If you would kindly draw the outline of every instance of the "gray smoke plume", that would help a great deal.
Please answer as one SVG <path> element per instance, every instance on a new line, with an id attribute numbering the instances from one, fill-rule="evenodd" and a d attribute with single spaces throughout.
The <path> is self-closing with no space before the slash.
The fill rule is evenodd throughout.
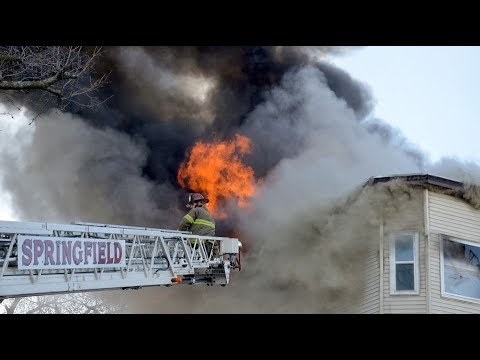
<path id="1" fill-rule="evenodd" d="M 211 109 L 210 98 L 210 92 L 215 84 L 215 77 L 203 75 L 195 65 L 189 62 L 178 64 L 179 69 L 173 70 L 172 65 L 175 60 L 170 52 L 162 51 L 156 56 L 163 61 L 158 61 L 143 48 L 120 48 L 115 51 L 115 56 L 119 61 L 123 74 L 126 78 L 130 87 L 133 101 L 139 103 L 156 116 L 164 121 L 187 121 L 195 117 L 195 122 L 188 122 L 193 127 L 198 128 L 196 132 L 200 133 L 204 130 L 204 126 L 212 123 L 215 115 Z M 182 60 L 191 58 L 183 56 Z"/>
<path id="2" fill-rule="evenodd" d="M 152 194 L 157 191 L 166 194 L 164 198 L 165 203 L 172 203 L 177 199 L 167 196 L 172 193 L 166 184 L 156 185 L 142 176 L 141 169 L 145 163 L 147 150 L 142 142 L 136 141 L 131 137 L 110 128 L 102 129 L 91 127 L 79 118 L 68 114 L 52 111 L 39 118 L 32 128 L 22 127 L 14 135 L 4 140 L 0 164 L 3 169 L 9 169 L 1 174 L 2 186 L 15 196 L 15 208 L 21 218 L 35 221 L 68 222 L 79 219 L 86 221 L 114 223 L 151 225 L 158 223 L 158 219 L 162 219 L 166 225 L 175 226 L 168 220 L 180 216 L 170 209 L 161 209 L 152 200 Z"/>
<path id="3" fill-rule="evenodd" d="M 11 196 L 17 213 L 22 220 L 63 221 L 80 220 L 174 228 L 185 210 L 186 189 L 180 189 L 175 177 L 188 149 L 198 140 L 208 141 L 212 135 L 227 139 L 235 133 L 246 134 L 252 141 L 253 151 L 245 160 L 263 181 L 249 211 L 229 207 L 230 220 L 218 223 L 218 235 L 236 234 L 245 245 L 244 271 L 233 274 L 230 285 L 224 288 L 196 287 L 149 288 L 134 292 L 113 291 L 107 298 L 122 298 L 127 312 L 235 313 L 334 312 L 344 298 L 358 298 L 362 285 L 361 271 L 370 239 L 367 234 L 376 226 L 380 210 L 395 209 L 392 194 L 404 204 L 411 200 L 402 184 L 395 183 L 375 188 L 359 188 L 370 176 L 433 171 L 439 176 L 471 174 L 470 164 L 449 163 L 432 165 L 394 129 L 377 119 L 370 119 L 373 101 L 369 90 L 342 70 L 321 60 L 321 55 L 338 49 L 294 47 L 137 47 L 133 48 L 112 48 L 104 67 L 112 73 L 112 82 L 104 94 L 116 96 L 96 112 L 72 107 L 65 113 L 50 112 L 30 126 L 30 130 L 2 139 L 2 186 Z"/>
<path id="4" fill-rule="evenodd" d="M 450 158 L 444 158 L 434 164 L 432 164 L 429 171 L 435 174 L 442 174 L 444 177 L 458 181 L 463 182 L 463 188 L 452 191 L 452 194 L 463 198 L 476 209 L 480 209 L 480 167 L 477 163 L 470 161 L 462 161 L 458 159 Z"/>

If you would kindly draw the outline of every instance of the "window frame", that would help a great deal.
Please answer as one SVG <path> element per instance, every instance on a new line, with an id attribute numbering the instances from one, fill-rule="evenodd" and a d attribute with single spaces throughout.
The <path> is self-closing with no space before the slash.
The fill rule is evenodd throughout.
<path id="1" fill-rule="evenodd" d="M 445 292 L 445 277 L 444 272 L 445 268 L 444 251 L 444 239 L 454 242 L 462 243 L 468 245 L 480 248 L 480 243 L 478 243 L 453 236 L 443 234 L 439 234 L 440 244 L 440 277 L 441 297 L 451 299 L 461 300 L 467 302 L 480 304 L 480 298 L 476 298 Z"/>
<path id="2" fill-rule="evenodd" d="M 389 240 L 390 244 L 389 249 L 390 271 L 390 295 L 420 295 L 419 267 L 419 234 L 417 231 L 405 230 L 400 231 L 393 231 L 390 233 Z M 396 264 L 409 264 L 413 262 L 414 270 L 414 290 L 396 290 Z M 395 261 L 395 240 L 398 235 L 413 235 L 413 261 Z"/>

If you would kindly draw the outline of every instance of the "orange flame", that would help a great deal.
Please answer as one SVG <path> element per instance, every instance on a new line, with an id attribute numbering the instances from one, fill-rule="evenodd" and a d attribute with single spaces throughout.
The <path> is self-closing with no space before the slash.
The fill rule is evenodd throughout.
<path id="1" fill-rule="evenodd" d="M 237 206 L 244 208 L 249 206 L 249 199 L 254 195 L 255 191 L 256 182 L 253 169 L 241 162 L 240 155 L 251 153 L 251 142 L 249 138 L 242 135 L 236 134 L 232 141 L 215 141 L 212 143 L 207 143 L 200 141 L 195 144 L 187 158 L 181 165 L 177 175 L 177 179 L 180 185 L 184 188 L 194 189 L 210 199 L 209 206 L 208 206 L 213 215 L 219 218 L 224 218 L 228 216 L 221 207 L 222 200 L 235 199 Z"/>

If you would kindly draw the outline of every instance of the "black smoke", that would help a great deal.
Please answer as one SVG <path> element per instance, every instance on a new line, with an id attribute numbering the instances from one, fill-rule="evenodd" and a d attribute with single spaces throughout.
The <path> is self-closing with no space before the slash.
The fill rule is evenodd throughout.
<path id="1" fill-rule="evenodd" d="M 287 72 L 297 70 L 309 64 L 317 68 L 324 77 L 327 85 L 353 112 L 359 121 L 369 114 L 373 106 L 372 97 L 366 88 L 344 71 L 327 62 L 317 61 L 319 57 L 338 49 L 326 47 L 308 48 L 292 47 L 153 47 L 107 48 L 106 59 L 98 64 L 97 73 L 109 72 L 111 83 L 103 89 L 102 97 L 110 100 L 99 109 L 75 109 L 72 105 L 69 111 L 79 115 L 92 125 L 98 127 L 109 127 L 143 140 L 148 150 L 147 160 L 143 167 L 143 176 L 156 183 L 165 183 L 178 189 L 176 174 L 187 150 L 199 139 L 208 139 L 213 136 L 227 138 L 240 130 L 253 139 L 257 151 L 247 160 L 254 169 L 258 177 L 264 177 L 283 158 L 293 156 L 301 150 L 306 133 L 299 133 L 296 128 L 305 129 L 301 124 L 303 119 L 290 119 L 288 129 L 274 119 L 267 118 L 252 123 L 247 120 L 249 116 L 278 87 Z M 195 98 L 196 82 L 205 81 L 213 83 L 202 100 Z M 287 112 L 301 105 L 302 98 L 288 105 Z M 377 129 L 380 133 L 383 128 L 380 124 Z M 317 57 L 311 56 L 314 51 Z"/>

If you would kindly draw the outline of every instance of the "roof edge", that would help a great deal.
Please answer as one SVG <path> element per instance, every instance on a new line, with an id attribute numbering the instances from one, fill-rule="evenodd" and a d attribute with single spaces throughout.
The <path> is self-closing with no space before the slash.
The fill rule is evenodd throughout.
<path id="1" fill-rule="evenodd" d="M 418 174 L 403 174 L 387 176 L 376 176 L 372 177 L 367 180 L 366 185 L 373 185 L 379 183 L 383 183 L 394 180 L 402 180 L 413 185 L 431 185 L 440 188 L 445 189 L 456 190 L 464 187 L 464 183 L 454 180 L 430 174 L 426 173 L 422 173 Z"/>

